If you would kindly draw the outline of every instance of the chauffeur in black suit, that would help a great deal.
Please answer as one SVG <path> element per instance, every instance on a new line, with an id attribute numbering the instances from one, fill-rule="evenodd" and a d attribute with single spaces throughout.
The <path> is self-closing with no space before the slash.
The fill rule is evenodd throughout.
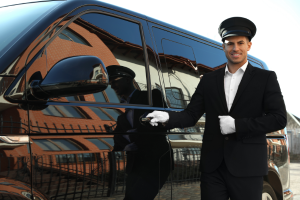
<path id="1" fill-rule="evenodd" d="M 190 103 L 184 111 L 180 112 L 165 112 L 155 111 L 147 116 L 152 118 L 151 124 L 156 126 L 158 122 L 166 123 L 167 128 L 181 127 L 179 128 L 194 126 L 201 116 L 206 112 L 206 122 L 201 155 L 201 200 L 238 200 L 258 200 L 262 198 L 263 176 L 268 174 L 267 159 L 267 153 L 266 134 L 275 131 L 282 129 L 286 126 L 286 111 L 284 102 L 275 72 L 260 69 L 252 66 L 247 59 L 247 53 L 250 49 L 252 44 L 251 40 L 256 32 L 256 28 L 253 22 L 245 18 L 237 17 L 233 17 L 223 21 L 219 27 L 219 33 L 223 42 L 223 49 L 228 61 L 226 67 L 217 70 L 204 75 L 196 89 L 193 95 Z"/>
<path id="2" fill-rule="evenodd" d="M 116 133 L 127 133 L 125 134 L 114 134 L 114 151 L 126 151 L 127 157 L 126 173 L 127 173 L 125 197 L 124 200 L 150 200 L 154 199 L 160 189 L 166 181 L 172 167 L 171 164 L 172 161 L 169 146 L 166 140 L 166 136 L 162 134 L 156 134 L 153 132 L 166 132 L 166 130 L 163 126 L 157 127 L 152 127 L 151 125 L 142 123 L 140 119 L 153 110 L 135 109 L 126 109 L 126 112 L 120 115 L 117 120 L 117 125 L 114 131 Z M 148 92 L 135 89 L 133 82 L 135 75 L 134 71 L 124 66 L 112 65 L 107 67 L 107 70 L 111 86 L 118 95 L 122 97 L 122 103 L 133 104 L 138 104 L 149 105 L 148 100 Z M 164 105 L 160 91 L 156 89 L 152 90 L 153 106 L 156 107 L 163 107 Z"/>

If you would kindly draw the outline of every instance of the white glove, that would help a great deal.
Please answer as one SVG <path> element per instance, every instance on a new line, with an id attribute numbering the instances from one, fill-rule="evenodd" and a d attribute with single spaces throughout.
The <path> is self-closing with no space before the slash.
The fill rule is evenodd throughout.
<path id="1" fill-rule="evenodd" d="M 230 134 L 236 132 L 235 125 L 235 119 L 230 116 L 219 116 L 220 121 L 220 125 L 221 133 L 224 135 Z"/>
<path id="2" fill-rule="evenodd" d="M 158 122 L 163 123 L 167 122 L 169 119 L 169 114 L 167 112 L 159 111 L 152 111 L 154 112 L 150 113 L 145 117 L 150 118 L 152 118 L 150 122 L 149 123 L 153 126 L 158 126 Z"/>

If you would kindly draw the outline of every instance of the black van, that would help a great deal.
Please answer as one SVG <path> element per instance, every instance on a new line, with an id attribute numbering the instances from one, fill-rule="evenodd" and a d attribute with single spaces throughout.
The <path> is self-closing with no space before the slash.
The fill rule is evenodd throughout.
<path id="1" fill-rule="evenodd" d="M 201 157 L 202 137 L 205 125 L 205 115 L 191 128 L 165 130 L 162 126 L 154 128 L 142 120 L 146 114 L 154 110 L 165 110 L 180 111 L 187 106 L 203 74 L 225 67 L 227 61 L 220 43 L 140 14 L 97 1 L 89 0 L 55 0 L 0 7 L 0 113 L 0 199 L 123 199 L 125 195 L 142 193 L 146 199 L 200 199 L 200 175 L 199 164 Z M 264 179 L 263 199 L 284 200 L 293 199 L 289 181 L 289 157 L 286 130 L 279 131 L 267 134 L 269 174 Z M 129 84 L 139 95 L 136 101 L 121 98 L 119 93 L 109 80 L 108 66 L 125 66 L 128 72 L 134 72 L 135 76 Z M 253 66 L 267 70 L 266 63 L 250 55 L 248 59 Z M 127 115 L 134 115 L 134 120 L 129 125 L 125 123 Z M 134 145 L 121 145 L 134 140 Z M 139 176 L 143 177 L 141 181 L 134 182 Z M 121 70 L 115 73 L 125 73 Z"/>

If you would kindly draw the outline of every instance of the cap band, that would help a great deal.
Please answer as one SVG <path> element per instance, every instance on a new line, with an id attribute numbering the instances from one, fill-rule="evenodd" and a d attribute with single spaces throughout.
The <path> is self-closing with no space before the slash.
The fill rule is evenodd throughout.
<path id="1" fill-rule="evenodd" d="M 230 34 L 234 34 L 239 35 L 239 33 L 243 33 L 244 36 L 246 33 L 246 36 L 250 36 L 251 38 L 252 35 L 250 31 L 238 30 L 230 30 L 232 31 L 223 32 L 222 36 L 223 38 L 227 35 Z"/>

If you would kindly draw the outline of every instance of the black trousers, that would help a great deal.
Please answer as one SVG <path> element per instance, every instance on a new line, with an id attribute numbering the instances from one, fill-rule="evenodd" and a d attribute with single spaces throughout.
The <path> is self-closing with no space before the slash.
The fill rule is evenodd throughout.
<path id="1" fill-rule="evenodd" d="M 236 177 L 232 175 L 228 170 L 224 161 L 224 159 L 222 163 L 218 169 L 211 173 L 201 173 L 201 200 L 228 200 L 230 197 L 230 200 L 261 200 L 262 196 L 263 182 L 263 176 L 247 177 Z"/>

